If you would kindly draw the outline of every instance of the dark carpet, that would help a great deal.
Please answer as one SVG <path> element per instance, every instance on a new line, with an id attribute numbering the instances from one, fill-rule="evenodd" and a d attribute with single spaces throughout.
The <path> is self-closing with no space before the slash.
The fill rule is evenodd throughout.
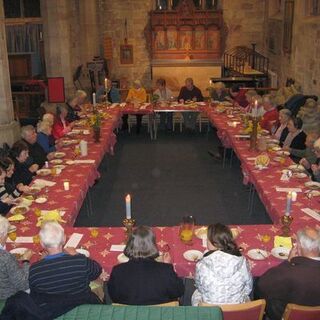
<path id="1" fill-rule="evenodd" d="M 86 206 L 82 207 L 75 226 L 121 226 L 122 220 L 125 216 L 125 203 L 124 198 L 127 193 L 132 194 L 132 213 L 138 224 L 163 226 L 178 225 L 184 215 L 194 215 L 197 224 L 208 224 L 216 222 L 221 222 L 227 224 L 253 224 L 272 223 L 260 201 L 256 196 L 253 214 L 248 213 L 248 188 L 242 184 L 242 176 L 238 159 L 234 159 L 232 167 L 223 169 L 221 163 L 215 161 L 209 156 L 207 150 L 215 148 L 218 144 L 218 140 L 214 132 L 207 133 L 170 133 L 160 132 L 156 141 L 151 141 L 146 132 L 139 135 L 119 132 L 114 156 L 106 155 L 100 166 L 101 179 L 90 191 L 93 209 L 93 215 L 88 217 Z"/>

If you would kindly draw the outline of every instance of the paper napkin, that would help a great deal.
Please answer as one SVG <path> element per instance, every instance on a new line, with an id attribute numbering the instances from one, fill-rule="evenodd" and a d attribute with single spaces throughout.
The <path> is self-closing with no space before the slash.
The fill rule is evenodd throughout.
<path id="1" fill-rule="evenodd" d="M 288 192 L 286 193 L 291 192 L 302 192 L 302 189 L 300 188 L 286 188 L 276 187 L 276 191 L 279 192 Z"/>
<path id="2" fill-rule="evenodd" d="M 125 245 L 111 245 L 110 251 L 112 251 L 123 252 L 125 248 Z"/>
<path id="3" fill-rule="evenodd" d="M 91 159 L 88 159 L 84 160 L 74 160 L 74 163 L 77 164 L 94 164 L 95 162 L 96 161 Z"/>
<path id="4" fill-rule="evenodd" d="M 51 187 L 55 185 L 56 183 L 57 182 L 50 181 L 43 179 L 35 179 L 34 181 L 34 185 L 37 185 L 45 187 Z"/>
<path id="5" fill-rule="evenodd" d="M 17 237 L 15 241 L 13 241 L 8 238 L 6 242 L 9 243 L 33 243 L 33 237 Z"/>
<path id="6" fill-rule="evenodd" d="M 292 241 L 291 237 L 275 236 L 274 239 L 274 247 L 285 247 L 291 249 L 292 247 Z"/>
<path id="7" fill-rule="evenodd" d="M 83 234 L 77 233 L 73 233 L 70 237 L 66 244 L 65 243 L 65 248 L 67 247 L 71 247 L 76 248 L 80 242 L 83 236 Z"/>
<path id="8" fill-rule="evenodd" d="M 320 221 L 320 214 L 316 211 L 309 208 L 304 208 L 300 210 L 304 211 L 303 212 L 312 217 L 318 221 Z"/>

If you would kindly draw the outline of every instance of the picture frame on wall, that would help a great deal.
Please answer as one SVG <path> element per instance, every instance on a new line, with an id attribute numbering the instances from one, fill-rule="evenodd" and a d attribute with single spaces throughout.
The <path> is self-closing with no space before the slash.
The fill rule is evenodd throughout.
<path id="1" fill-rule="evenodd" d="M 123 64 L 133 64 L 133 46 L 131 45 L 125 44 L 120 46 L 120 63 Z"/>

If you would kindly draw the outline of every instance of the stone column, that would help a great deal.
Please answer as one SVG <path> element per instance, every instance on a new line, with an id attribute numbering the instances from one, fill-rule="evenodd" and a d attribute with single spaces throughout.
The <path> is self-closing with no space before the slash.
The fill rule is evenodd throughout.
<path id="1" fill-rule="evenodd" d="M 41 0 L 41 9 L 43 21 L 45 55 L 47 74 L 48 77 L 64 77 L 65 89 L 67 95 L 73 93 L 75 89 L 73 83 L 72 77 L 77 65 L 77 60 L 73 49 L 75 40 L 81 41 L 78 39 L 73 39 L 71 34 L 72 30 L 72 24 L 77 24 L 77 18 L 73 11 L 73 7 L 74 2 L 69 0 L 58 0 L 54 1 L 48 0 Z"/>
<path id="2" fill-rule="evenodd" d="M 0 147 L 5 142 L 11 145 L 16 140 L 19 138 L 19 127 L 18 123 L 14 119 L 14 114 L 13 107 L 11 90 L 9 69 L 7 48 L 5 34 L 5 22 L 4 15 L 3 0 L 0 0 Z"/>

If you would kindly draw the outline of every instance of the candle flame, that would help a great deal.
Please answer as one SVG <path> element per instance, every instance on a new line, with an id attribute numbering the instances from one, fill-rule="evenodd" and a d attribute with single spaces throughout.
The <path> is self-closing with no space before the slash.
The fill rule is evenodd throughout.
<path id="1" fill-rule="evenodd" d="M 128 194 L 127 195 L 125 198 L 126 202 L 130 202 L 131 200 L 131 196 L 132 195 Z"/>

